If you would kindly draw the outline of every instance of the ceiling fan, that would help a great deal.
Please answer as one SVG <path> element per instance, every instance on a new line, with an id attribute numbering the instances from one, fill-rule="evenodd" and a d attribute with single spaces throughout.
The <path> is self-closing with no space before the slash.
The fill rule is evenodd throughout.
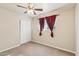
<path id="1" fill-rule="evenodd" d="M 29 3 L 28 3 L 26 7 L 25 6 L 17 5 L 15 6 L 19 7 L 24 8 L 27 10 L 23 13 L 26 13 L 30 11 L 33 12 L 34 15 L 36 15 L 36 11 L 43 11 L 43 9 L 39 8 L 35 8 L 33 4 Z"/>

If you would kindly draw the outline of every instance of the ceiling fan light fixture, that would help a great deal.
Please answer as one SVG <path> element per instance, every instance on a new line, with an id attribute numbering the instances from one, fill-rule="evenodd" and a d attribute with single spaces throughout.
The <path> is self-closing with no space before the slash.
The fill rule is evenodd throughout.
<path id="1" fill-rule="evenodd" d="M 35 6 L 33 4 L 29 3 L 28 2 L 27 7 L 19 5 L 17 5 L 18 7 L 25 8 L 27 10 L 23 13 L 28 13 L 36 15 L 36 11 L 43 11 L 43 9 L 39 8 L 35 8 Z"/>
<path id="2" fill-rule="evenodd" d="M 33 11 L 34 10 L 29 10 L 26 12 L 32 13 Z"/>

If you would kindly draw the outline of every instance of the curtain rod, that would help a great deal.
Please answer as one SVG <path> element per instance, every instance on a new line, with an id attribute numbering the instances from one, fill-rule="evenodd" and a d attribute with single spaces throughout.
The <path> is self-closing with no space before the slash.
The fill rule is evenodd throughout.
<path id="1" fill-rule="evenodd" d="M 51 16 L 40 17 L 41 18 L 43 18 L 53 16 L 53 15 L 49 15 Z M 53 14 L 57 16 L 61 15 L 59 14 Z"/>

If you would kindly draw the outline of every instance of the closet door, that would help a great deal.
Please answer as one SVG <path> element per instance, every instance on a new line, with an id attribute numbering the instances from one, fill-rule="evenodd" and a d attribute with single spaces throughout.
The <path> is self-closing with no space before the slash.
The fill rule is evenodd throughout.
<path id="1" fill-rule="evenodd" d="M 31 21 L 29 21 L 21 20 L 20 23 L 20 27 L 21 25 L 20 29 L 21 33 L 20 32 L 21 37 L 20 35 L 21 44 L 26 43 L 30 41 L 31 41 Z"/>

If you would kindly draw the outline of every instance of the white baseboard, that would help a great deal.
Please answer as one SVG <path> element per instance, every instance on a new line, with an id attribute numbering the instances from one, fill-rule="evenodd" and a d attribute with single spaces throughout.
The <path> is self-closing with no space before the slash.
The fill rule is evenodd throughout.
<path id="1" fill-rule="evenodd" d="M 24 44 L 30 42 L 29 40 L 28 42 L 22 43 L 19 44 L 9 48 L 2 50 L 0 52 L 2 52 L 15 48 Z"/>
<path id="2" fill-rule="evenodd" d="M 76 54 L 76 52 L 74 51 L 72 51 L 65 49 L 55 46 L 51 46 L 47 44 L 42 43 L 35 41 L 31 41 L 37 43 L 44 45 L 55 48 L 61 50 L 71 53 Z"/>
<path id="3" fill-rule="evenodd" d="M 21 45 L 19 43 L 18 45 L 5 49 L 0 51 L 1 52 L 2 52 L 15 48 Z"/>

